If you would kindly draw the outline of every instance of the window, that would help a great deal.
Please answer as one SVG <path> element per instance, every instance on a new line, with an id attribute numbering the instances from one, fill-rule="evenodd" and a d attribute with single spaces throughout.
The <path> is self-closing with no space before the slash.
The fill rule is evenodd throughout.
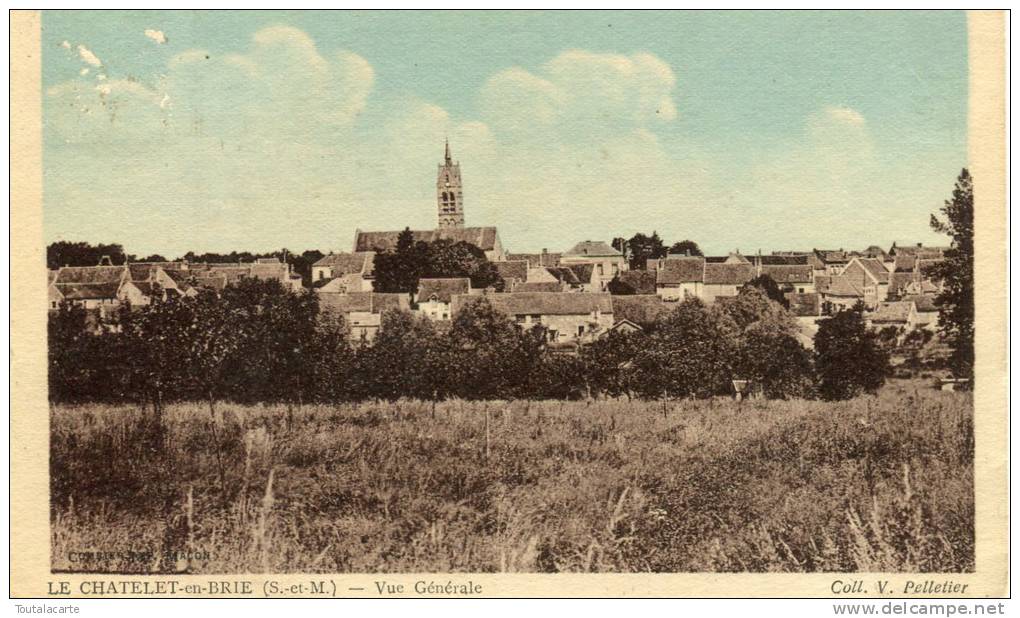
<path id="1" fill-rule="evenodd" d="M 318 275 L 319 273 L 319 280 L 321 280 L 325 279 L 325 271 L 323 270 L 319 270 Z"/>
<path id="2" fill-rule="evenodd" d="M 603 264 L 598 264 L 597 267 L 597 271 L 599 276 L 603 276 L 604 274 L 604 269 Z"/>
<path id="3" fill-rule="evenodd" d="M 585 330 L 583 325 L 579 325 L 577 328 L 577 336 L 579 337 L 583 335 Z"/>

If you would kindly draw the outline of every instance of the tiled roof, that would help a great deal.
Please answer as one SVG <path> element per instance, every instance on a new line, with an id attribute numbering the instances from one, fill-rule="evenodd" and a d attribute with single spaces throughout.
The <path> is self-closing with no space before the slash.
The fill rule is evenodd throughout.
<path id="1" fill-rule="evenodd" d="M 706 263 L 703 257 L 678 257 L 662 259 L 656 271 L 656 285 L 678 284 L 704 281 L 706 276 Z M 713 269 L 717 266 L 729 266 L 724 264 L 713 265 Z"/>
<path id="2" fill-rule="evenodd" d="M 935 295 L 931 294 L 919 294 L 915 295 L 907 295 L 902 298 L 903 301 L 908 302 L 913 302 L 918 312 L 936 312 L 939 310 L 935 303 Z"/>
<path id="3" fill-rule="evenodd" d="M 811 266 L 807 265 L 805 260 L 805 263 L 800 265 L 762 265 L 761 270 L 762 274 L 767 274 L 777 283 L 781 284 L 786 283 L 790 284 L 799 283 L 810 283 L 813 279 L 813 270 Z"/>
<path id="4" fill-rule="evenodd" d="M 908 254 L 897 254 L 894 258 L 894 272 L 905 272 L 914 270 L 916 263 L 916 259 L 914 255 Z"/>
<path id="5" fill-rule="evenodd" d="M 873 245 L 860 252 L 862 256 L 868 257 L 875 258 L 885 261 L 889 256 L 887 252 L 877 245 Z"/>
<path id="6" fill-rule="evenodd" d="M 119 282 L 111 282 L 109 283 L 83 283 L 57 284 L 57 288 L 64 298 L 68 300 L 78 300 L 111 299 L 116 298 L 120 286 Z"/>
<path id="7" fill-rule="evenodd" d="M 704 283 L 707 285 L 741 285 L 749 281 L 754 278 L 754 267 L 750 264 L 738 263 L 734 264 L 724 263 L 706 263 L 704 273 Z"/>
<path id="8" fill-rule="evenodd" d="M 458 295 L 453 297 L 453 313 L 457 313 L 466 303 L 475 302 L 482 298 L 488 298 L 494 308 L 510 316 L 521 315 L 587 315 L 597 310 L 604 314 L 612 314 L 613 308 L 610 295 L 605 293 L 572 293 L 529 292 L 525 293 L 513 293 L 491 294 L 484 296 L 470 295 Z"/>
<path id="9" fill-rule="evenodd" d="M 657 276 L 655 271 L 639 270 L 626 270 L 618 273 L 617 278 L 619 283 L 631 290 L 631 294 L 655 294 Z"/>
<path id="10" fill-rule="evenodd" d="M 673 303 L 664 302 L 657 294 L 646 294 L 644 295 L 616 295 L 612 296 L 614 319 L 620 320 L 625 319 L 640 325 L 648 325 L 660 317 L 670 312 L 677 305 Z"/>
<path id="11" fill-rule="evenodd" d="M 890 249 L 890 253 L 896 255 L 908 255 L 926 259 L 937 258 L 942 257 L 947 247 L 926 247 L 919 243 L 913 243 L 902 245 L 896 244 Z"/>
<path id="12" fill-rule="evenodd" d="M 125 266 L 91 266 L 89 267 L 66 267 L 60 268 L 54 281 L 55 284 L 96 284 L 119 283 L 125 272 Z"/>
<path id="13" fill-rule="evenodd" d="M 585 284 L 591 282 L 595 267 L 594 264 L 587 263 L 585 264 L 571 264 L 565 267 L 568 271 L 572 272 L 574 276 L 579 284 Z"/>
<path id="14" fill-rule="evenodd" d="M 849 261 L 850 257 L 844 250 L 823 250 L 815 249 L 814 252 L 818 259 L 825 264 L 841 263 L 845 263 Z"/>
<path id="15" fill-rule="evenodd" d="M 436 240 L 445 239 L 455 242 L 464 241 L 475 245 L 484 251 L 494 250 L 497 236 L 497 231 L 495 227 L 465 227 L 463 228 L 440 228 L 432 230 L 417 230 L 411 232 L 415 241 L 432 242 Z M 358 232 L 355 241 L 355 252 L 395 250 L 398 238 L 401 231 L 397 231 L 369 232 Z"/>
<path id="16" fill-rule="evenodd" d="M 789 309 L 795 316 L 804 317 L 820 315 L 821 299 L 820 294 L 816 293 L 791 293 L 784 294 L 789 304 Z"/>
<path id="17" fill-rule="evenodd" d="M 903 323 L 907 321 L 911 311 L 914 307 L 912 302 L 899 301 L 901 302 L 889 302 L 883 303 L 873 312 L 868 317 L 872 322 L 881 323 Z"/>
<path id="18" fill-rule="evenodd" d="M 417 296 L 418 302 L 425 302 L 430 300 L 434 300 L 444 303 L 450 303 L 452 295 L 457 294 L 467 294 L 470 290 L 470 279 L 466 278 L 421 278 L 419 282 L 418 292 Z"/>
<path id="19" fill-rule="evenodd" d="M 874 258 L 859 257 L 854 259 L 869 273 L 876 279 L 879 284 L 884 284 L 889 283 L 889 272 L 880 259 Z"/>
<path id="20" fill-rule="evenodd" d="M 522 282 L 513 287 L 511 291 L 516 293 L 535 292 L 564 292 L 564 284 L 559 281 L 543 281 L 541 282 Z"/>
<path id="21" fill-rule="evenodd" d="M 494 266 L 502 279 L 507 282 L 515 279 L 522 282 L 526 282 L 529 264 L 528 260 L 511 260 L 513 261 L 493 262 Z"/>
<path id="22" fill-rule="evenodd" d="M 780 266 L 809 265 L 808 256 L 805 254 L 798 255 L 792 254 L 783 254 L 781 255 L 766 255 L 756 256 L 754 261 L 764 266 Z"/>
<path id="23" fill-rule="evenodd" d="M 621 252 L 614 248 L 604 241 L 595 241 L 587 240 L 578 243 L 568 251 L 563 254 L 567 256 L 597 256 L 601 257 L 614 256 L 622 256 Z"/>
<path id="24" fill-rule="evenodd" d="M 547 267 L 545 270 L 560 283 L 575 286 L 581 284 L 581 280 L 578 277 L 576 271 L 565 266 L 558 267 Z M 589 269 L 589 281 L 590 279 L 590 271 Z"/>
<path id="25" fill-rule="evenodd" d="M 250 276 L 259 279 L 278 279 L 284 282 L 288 273 L 286 264 L 278 263 L 258 263 L 250 265 Z"/>
<path id="26" fill-rule="evenodd" d="M 406 310 L 410 308 L 408 294 L 397 293 L 353 292 L 343 294 L 323 293 L 318 295 L 320 309 L 339 313 L 364 312 L 381 313 L 392 308 Z"/>
<path id="27" fill-rule="evenodd" d="M 333 277 L 338 277 L 346 274 L 355 273 L 366 273 L 371 270 L 371 265 L 374 261 L 374 252 L 368 251 L 363 252 L 345 253 L 338 253 L 327 255 L 315 262 L 312 266 L 321 267 L 331 267 Z"/>
<path id="28" fill-rule="evenodd" d="M 904 290 L 907 286 L 918 278 L 916 274 L 912 271 L 898 271 L 890 274 L 890 280 L 888 294 L 892 296 L 896 296 L 902 294 Z"/>
<path id="29" fill-rule="evenodd" d="M 517 261 L 526 260 L 531 268 L 546 267 L 555 267 L 559 265 L 562 254 L 558 252 L 544 252 L 542 253 L 510 253 L 506 256 L 508 261 Z"/>
<path id="30" fill-rule="evenodd" d="M 828 295 L 843 297 L 859 297 L 863 298 L 864 295 L 863 290 L 853 278 L 839 275 L 829 278 L 828 286 L 823 292 Z"/>

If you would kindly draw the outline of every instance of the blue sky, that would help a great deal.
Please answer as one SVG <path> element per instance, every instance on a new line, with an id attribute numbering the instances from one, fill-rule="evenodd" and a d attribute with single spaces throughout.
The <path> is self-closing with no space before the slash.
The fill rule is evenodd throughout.
<path id="1" fill-rule="evenodd" d="M 188 250 L 350 249 L 354 230 L 434 226 L 434 176 L 446 136 L 463 167 L 468 225 L 498 225 L 505 245 L 516 251 L 563 250 L 586 238 L 603 239 L 655 229 L 668 240 L 693 239 L 712 252 L 863 246 L 907 241 L 944 242 L 927 229 L 927 215 L 941 206 L 966 158 L 967 47 L 965 14 L 956 12 L 453 12 L 49 12 L 43 16 L 44 196 L 46 238 L 122 242 L 130 252 L 178 255 Z"/>

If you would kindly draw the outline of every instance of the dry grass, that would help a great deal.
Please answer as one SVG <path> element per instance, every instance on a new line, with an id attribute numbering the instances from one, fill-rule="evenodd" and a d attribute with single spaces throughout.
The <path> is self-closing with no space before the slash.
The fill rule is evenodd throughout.
<path id="1" fill-rule="evenodd" d="M 220 406 L 216 426 L 224 470 L 222 486 L 207 407 L 192 403 L 168 408 L 165 451 L 146 432 L 137 408 L 104 406 L 56 407 L 52 412 L 52 568 L 59 570 L 142 572 L 236 572 L 831 571 L 970 571 L 974 565 L 972 404 L 970 394 L 937 392 L 922 384 L 899 382 L 886 387 L 879 395 L 842 403 L 714 400 L 669 403 L 613 401 L 586 402 L 440 403 L 435 410 L 421 402 L 333 407 Z M 89 561 L 82 552 L 106 552 Z"/>

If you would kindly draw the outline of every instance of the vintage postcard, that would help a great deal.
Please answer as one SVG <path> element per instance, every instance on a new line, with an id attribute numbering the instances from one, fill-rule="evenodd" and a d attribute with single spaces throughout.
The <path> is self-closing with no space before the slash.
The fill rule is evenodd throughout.
<path id="1" fill-rule="evenodd" d="M 1006 14 L 992 11 L 472 11 L 16 11 L 11 14 L 11 596 L 52 600 L 94 597 L 817 597 L 919 600 L 1008 596 L 1005 82 Z"/>

